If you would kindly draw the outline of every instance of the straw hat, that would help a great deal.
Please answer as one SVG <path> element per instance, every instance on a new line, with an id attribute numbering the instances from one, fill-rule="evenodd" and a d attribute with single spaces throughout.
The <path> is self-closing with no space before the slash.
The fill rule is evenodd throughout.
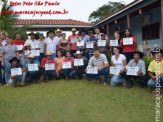
<path id="1" fill-rule="evenodd" d="M 1 35 L 4 34 L 7 36 L 8 36 L 8 33 L 7 32 L 3 30 L 3 31 L 0 32 Z"/>
<path id="2" fill-rule="evenodd" d="M 62 34 L 62 30 L 58 29 L 54 32 L 56 33 L 61 32 Z"/>
<path id="3" fill-rule="evenodd" d="M 28 44 L 27 42 L 24 46 L 24 47 L 28 47 L 32 45 Z"/>
<path id="4" fill-rule="evenodd" d="M 75 31 L 76 33 L 76 28 L 72 28 L 72 32 Z"/>
<path id="5" fill-rule="evenodd" d="M 74 53 L 75 57 L 77 55 L 82 55 L 83 53 L 82 51 L 81 53 L 79 49 L 78 51 L 75 52 L 77 53 Z"/>
<path id="6" fill-rule="evenodd" d="M 52 56 L 53 54 L 52 55 L 51 51 L 47 51 L 45 55 L 48 56 Z"/>
<path id="7" fill-rule="evenodd" d="M 32 54 L 31 54 L 27 57 L 30 58 L 34 58 L 36 57 Z"/>

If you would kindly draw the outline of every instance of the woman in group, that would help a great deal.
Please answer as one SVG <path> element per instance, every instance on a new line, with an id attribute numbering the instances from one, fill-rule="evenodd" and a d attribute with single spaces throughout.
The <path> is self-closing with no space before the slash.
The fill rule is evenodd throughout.
<path id="1" fill-rule="evenodd" d="M 62 78 L 63 78 L 64 74 L 64 70 L 62 68 L 62 64 L 65 58 L 65 56 L 62 56 L 62 53 L 59 49 L 57 52 L 57 56 L 54 60 L 55 64 L 55 70 L 59 79 Z M 61 78 L 61 76 L 62 76 L 62 77 Z"/>
<path id="2" fill-rule="evenodd" d="M 71 78 L 75 76 L 75 72 L 74 68 L 73 64 L 74 66 L 74 59 L 75 58 L 71 57 L 71 53 L 69 52 L 66 53 L 66 59 L 65 57 L 64 62 L 71 62 L 71 68 L 65 69 L 64 69 L 66 80 L 67 81 L 69 81 L 69 78 Z"/>
<path id="3" fill-rule="evenodd" d="M 0 86 L 2 86 L 2 83 L 3 85 L 5 78 L 4 80 L 5 76 L 4 78 L 4 73 L 2 73 L 2 70 L 4 70 L 3 66 L 1 64 L 1 60 L 2 56 L 1 51 L 3 45 L 2 42 L 3 42 L 1 38 L 0 39 Z"/>
<path id="4" fill-rule="evenodd" d="M 122 54 L 120 54 L 120 50 L 119 47 L 114 47 L 113 50 L 114 55 L 111 57 L 112 66 L 115 67 L 116 67 L 122 72 L 123 71 L 127 64 L 127 62 L 126 57 Z M 126 86 L 125 81 L 125 80 L 120 74 L 120 73 L 117 75 L 112 75 L 111 82 L 111 86 L 117 86 L 119 84 L 123 84 L 123 86 Z"/>
<path id="5" fill-rule="evenodd" d="M 133 44 L 127 45 L 123 45 L 123 38 L 121 41 L 121 45 L 123 48 L 123 53 L 126 57 L 127 58 L 127 62 L 128 62 L 132 59 L 130 55 L 134 52 L 135 52 L 135 48 L 137 47 L 137 40 L 135 36 L 133 36 L 130 29 L 126 29 L 125 33 L 124 38 L 133 38 Z"/>
<path id="6" fill-rule="evenodd" d="M 62 53 L 63 56 L 66 56 L 66 52 L 70 50 L 70 44 L 68 40 L 66 39 L 66 35 L 67 34 L 63 33 L 62 38 L 59 42 L 58 45 L 59 49 Z"/>
<path id="7" fill-rule="evenodd" d="M 122 46 L 120 43 L 121 43 L 121 35 L 119 31 L 115 31 L 114 34 L 115 41 L 116 40 L 118 40 L 118 44 L 117 47 L 119 47 L 121 55 L 123 51 Z M 112 54 L 113 52 L 113 48 L 111 48 Z M 110 46 L 111 46 L 111 45 L 110 44 Z"/>
<path id="8" fill-rule="evenodd" d="M 7 42 L 5 46 L 3 46 L 1 51 L 2 55 L 1 65 L 4 66 L 5 72 L 5 77 L 7 86 L 9 86 L 10 71 L 11 63 L 10 65 L 9 60 L 13 58 L 13 57 L 17 57 L 18 61 L 19 59 L 19 53 L 17 48 L 16 45 L 12 44 L 11 39 L 11 37 L 10 36 L 6 36 L 6 42 Z"/>

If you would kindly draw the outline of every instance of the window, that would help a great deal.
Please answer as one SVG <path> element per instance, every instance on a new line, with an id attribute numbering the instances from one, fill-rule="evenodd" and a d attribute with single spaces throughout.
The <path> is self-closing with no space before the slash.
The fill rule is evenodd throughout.
<path id="1" fill-rule="evenodd" d="M 142 39 L 143 41 L 148 40 L 160 39 L 160 23 L 156 23 L 148 25 L 142 27 Z"/>

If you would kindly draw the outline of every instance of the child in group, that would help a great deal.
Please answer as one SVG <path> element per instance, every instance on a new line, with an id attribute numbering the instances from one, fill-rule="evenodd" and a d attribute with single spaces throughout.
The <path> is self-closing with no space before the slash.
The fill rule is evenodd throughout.
<path id="1" fill-rule="evenodd" d="M 27 43 L 26 43 L 24 47 L 24 51 L 25 63 L 26 64 L 29 60 L 28 56 L 31 54 L 31 45 Z"/>

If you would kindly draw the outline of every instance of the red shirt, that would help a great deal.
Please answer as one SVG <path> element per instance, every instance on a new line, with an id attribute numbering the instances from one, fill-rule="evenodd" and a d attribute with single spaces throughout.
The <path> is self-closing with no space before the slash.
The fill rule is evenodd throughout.
<path id="1" fill-rule="evenodd" d="M 71 62 L 71 69 L 73 69 L 73 64 L 74 58 L 72 56 L 69 61 L 67 57 L 66 59 L 65 57 L 64 62 Z"/>
<path id="2" fill-rule="evenodd" d="M 78 50 L 77 43 L 78 42 L 73 42 L 73 40 L 76 40 L 80 37 L 78 35 L 72 36 L 74 35 L 70 35 L 68 38 L 68 42 L 69 40 L 71 42 L 70 49 L 71 50 Z"/>
<path id="3" fill-rule="evenodd" d="M 41 62 L 41 66 L 45 66 L 45 64 L 53 64 L 54 63 L 55 64 L 54 60 L 52 60 L 52 59 L 48 61 L 46 57 L 44 58 L 43 58 Z"/>
<path id="4" fill-rule="evenodd" d="M 133 45 L 123 45 L 123 52 L 126 53 L 131 52 L 135 52 L 134 42 Z M 133 40 L 136 40 L 137 43 L 137 40 L 135 36 L 133 36 Z"/>
<path id="5" fill-rule="evenodd" d="M 19 40 L 14 40 L 12 43 L 16 45 L 23 45 L 24 47 L 25 42 L 23 40 L 17 41 Z M 22 49 L 20 52 L 19 50 L 19 53 L 23 53 Z"/>

